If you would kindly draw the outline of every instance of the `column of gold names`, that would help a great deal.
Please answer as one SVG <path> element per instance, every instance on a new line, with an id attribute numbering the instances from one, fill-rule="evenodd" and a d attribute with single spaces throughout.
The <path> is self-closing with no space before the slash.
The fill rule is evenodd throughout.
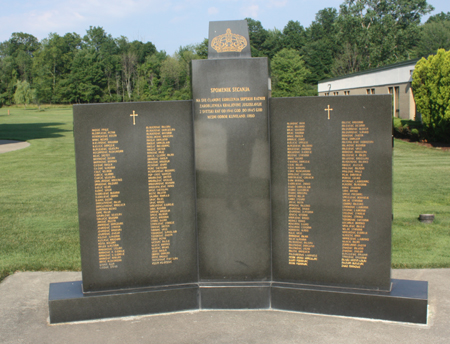
<path id="1" fill-rule="evenodd" d="M 173 138 L 173 132 L 176 130 L 170 126 L 147 126 L 146 131 L 147 155 L 148 179 L 148 184 L 150 207 L 151 242 L 152 248 L 152 265 L 169 264 L 178 259 L 177 257 L 169 257 L 170 253 L 170 239 L 178 231 L 170 229 L 174 222 L 170 220 L 169 215 L 170 211 L 169 207 L 173 207 L 174 203 L 166 203 L 166 198 L 170 197 L 169 189 L 175 186 L 172 176 L 176 169 L 169 169 L 170 157 L 174 157 L 174 153 L 166 153 L 166 149 L 170 147 L 170 138 Z"/>
<path id="2" fill-rule="evenodd" d="M 317 260 L 317 254 L 311 253 L 311 249 L 315 247 L 314 243 L 309 240 L 309 232 L 311 227 L 307 221 L 310 219 L 309 215 L 313 213 L 309 204 L 305 204 L 305 198 L 311 187 L 309 180 L 314 179 L 310 170 L 307 169 L 305 165 L 311 163 L 307 159 L 311 154 L 313 145 L 308 143 L 305 139 L 305 122 L 291 122 L 287 124 L 287 164 L 288 186 L 288 229 L 289 251 L 289 264 L 307 266 L 309 261 L 313 261 Z"/>
<path id="3" fill-rule="evenodd" d="M 117 160 L 115 155 L 124 153 L 118 146 L 116 131 L 111 131 L 107 128 L 101 128 L 92 130 L 93 162 L 94 172 L 95 198 L 99 260 L 99 269 L 118 268 L 117 263 L 122 262 L 122 256 L 126 253 L 120 245 L 122 228 L 123 222 L 119 222 L 119 218 L 123 214 L 117 211 L 117 209 L 126 205 L 117 199 L 120 195 L 120 191 L 113 191 L 113 186 L 117 186 L 122 180 L 121 178 L 116 178 L 114 171 Z"/>
<path id="4" fill-rule="evenodd" d="M 224 119 L 255 118 L 258 113 L 262 113 L 265 105 L 266 97 L 262 96 L 249 97 L 245 96 L 235 97 L 199 98 L 195 100 L 200 110 L 200 114 L 206 114 L 208 119 Z"/>
<path id="5" fill-rule="evenodd" d="M 365 230 L 366 224 L 369 220 L 365 218 L 366 212 L 368 208 L 364 203 L 369 197 L 360 192 L 362 187 L 367 186 L 370 180 L 362 180 L 362 174 L 365 168 L 364 165 L 369 163 L 369 158 L 364 147 L 374 142 L 363 140 L 364 135 L 369 134 L 369 130 L 365 125 L 363 121 L 342 121 L 342 128 L 342 210 L 342 255 L 341 266 L 344 268 L 359 268 L 367 262 L 368 254 L 364 252 L 369 239 Z"/>

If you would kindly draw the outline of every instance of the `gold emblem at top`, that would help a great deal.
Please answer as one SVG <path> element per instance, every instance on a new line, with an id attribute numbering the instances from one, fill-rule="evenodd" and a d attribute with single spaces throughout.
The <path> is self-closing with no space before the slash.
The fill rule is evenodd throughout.
<path id="1" fill-rule="evenodd" d="M 247 45 L 247 40 L 242 36 L 237 34 L 233 34 L 230 28 L 226 29 L 226 33 L 215 37 L 211 43 L 211 47 L 219 53 L 228 52 L 241 52 Z"/>

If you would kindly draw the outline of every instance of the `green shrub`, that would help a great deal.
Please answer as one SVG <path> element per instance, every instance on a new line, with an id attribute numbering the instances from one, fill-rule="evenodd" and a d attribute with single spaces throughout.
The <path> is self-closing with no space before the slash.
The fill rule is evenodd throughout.
<path id="1" fill-rule="evenodd" d="M 409 139 L 412 141 L 418 141 L 423 139 L 423 128 L 421 122 L 417 121 L 401 119 L 393 116 L 393 133 L 394 137 L 398 138 L 402 138 Z"/>
<path id="2" fill-rule="evenodd" d="M 416 65 L 413 75 L 413 80 L 412 85 L 417 108 L 421 114 L 426 135 L 429 141 L 450 142 L 450 52 L 443 49 L 439 49 L 436 55 L 430 55 L 428 59 L 422 58 Z"/>
<path id="3" fill-rule="evenodd" d="M 414 128 L 412 129 L 411 130 L 411 140 L 416 141 L 418 141 L 420 137 L 420 133 L 418 129 Z"/>
<path id="4" fill-rule="evenodd" d="M 397 117 L 393 117 L 393 124 L 394 128 L 402 128 L 403 124 L 402 125 L 402 121 L 401 119 Z"/>

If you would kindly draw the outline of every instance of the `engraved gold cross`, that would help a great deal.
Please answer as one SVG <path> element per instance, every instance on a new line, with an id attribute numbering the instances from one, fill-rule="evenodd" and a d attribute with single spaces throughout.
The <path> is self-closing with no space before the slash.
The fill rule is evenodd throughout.
<path id="1" fill-rule="evenodd" d="M 334 109 L 330 108 L 330 105 L 327 106 L 329 107 L 323 110 L 328 111 L 328 121 L 330 118 L 330 111 L 334 111 L 332 110 Z"/>
<path id="2" fill-rule="evenodd" d="M 138 114 L 137 115 L 133 109 L 133 114 L 130 114 L 131 117 L 133 117 L 133 125 L 135 125 L 135 117 L 139 115 Z"/>

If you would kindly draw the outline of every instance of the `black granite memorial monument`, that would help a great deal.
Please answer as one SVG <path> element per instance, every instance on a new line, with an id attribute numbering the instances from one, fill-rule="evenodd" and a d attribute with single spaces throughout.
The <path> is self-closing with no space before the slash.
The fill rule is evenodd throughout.
<path id="1" fill-rule="evenodd" d="M 277 309 L 421 323 L 427 322 L 427 282 L 390 279 L 392 197 L 391 97 L 387 96 L 269 98 L 269 74 L 267 58 L 251 58 L 247 21 L 210 22 L 208 59 L 192 61 L 192 101 L 151 102 L 73 106 L 82 271 L 83 281 L 50 284 L 49 297 L 50 322 L 55 323 L 123 316 L 200 309 Z"/>

